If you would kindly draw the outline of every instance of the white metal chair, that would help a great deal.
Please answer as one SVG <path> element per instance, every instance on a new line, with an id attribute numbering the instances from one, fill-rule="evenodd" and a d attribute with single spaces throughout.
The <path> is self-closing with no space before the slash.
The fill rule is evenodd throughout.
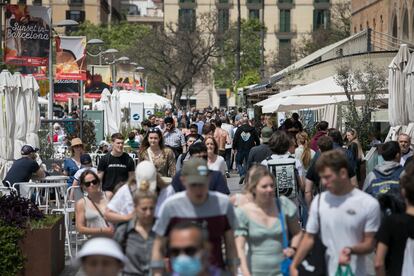
<path id="1" fill-rule="evenodd" d="M 1 186 L 0 189 L 0 197 L 4 195 L 8 195 L 12 193 L 10 192 L 16 192 L 17 194 L 17 190 L 15 188 L 11 187 Z"/>

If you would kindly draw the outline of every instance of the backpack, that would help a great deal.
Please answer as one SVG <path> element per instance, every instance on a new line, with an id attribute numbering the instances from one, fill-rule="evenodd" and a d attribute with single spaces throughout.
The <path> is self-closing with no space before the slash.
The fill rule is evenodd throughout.
<path id="1" fill-rule="evenodd" d="M 377 198 L 378 198 L 379 195 L 388 193 L 389 191 L 394 190 L 398 192 L 398 194 L 400 189 L 399 182 L 400 176 L 402 172 L 404 169 L 400 164 L 394 171 L 393 173 L 389 175 L 385 175 L 378 171 L 379 170 L 374 169 L 373 172 L 375 176 L 375 179 L 371 181 L 371 182 L 366 190 L 367 193 Z"/>
<path id="2" fill-rule="evenodd" d="M 298 195 L 298 172 L 296 168 L 296 159 L 290 155 L 288 158 L 276 159 L 272 159 L 272 157 L 267 157 L 267 165 L 270 172 L 274 175 L 275 179 L 275 191 L 276 197 L 280 197 L 281 195 L 285 196 L 290 199 L 296 199 Z"/>

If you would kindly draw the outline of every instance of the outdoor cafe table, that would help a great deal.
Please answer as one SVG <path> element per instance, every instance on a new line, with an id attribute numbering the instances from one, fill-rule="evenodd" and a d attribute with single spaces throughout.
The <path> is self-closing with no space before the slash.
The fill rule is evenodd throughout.
<path id="1" fill-rule="evenodd" d="M 31 182 L 24 185 L 25 188 L 28 189 L 28 194 L 29 198 L 35 192 L 35 203 L 38 204 L 39 208 L 44 208 L 47 214 L 49 210 L 50 198 L 50 190 L 54 190 L 55 196 L 56 208 L 61 208 L 60 197 L 62 197 L 66 202 L 66 193 L 67 183 L 61 181 L 59 182 L 51 182 L 47 183 L 43 182 Z M 41 192 L 44 191 L 44 196 L 42 201 Z"/>

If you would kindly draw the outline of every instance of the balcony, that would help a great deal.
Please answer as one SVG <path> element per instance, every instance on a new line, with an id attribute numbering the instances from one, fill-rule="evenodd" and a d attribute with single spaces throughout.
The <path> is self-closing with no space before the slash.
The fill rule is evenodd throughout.
<path id="1" fill-rule="evenodd" d="M 279 24 L 275 24 L 274 28 L 276 36 L 279 38 L 277 39 L 291 39 L 297 35 L 297 28 L 296 24 L 290 24 L 290 26 L 285 26 L 287 25 L 281 26 L 280 27 L 280 22 Z"/>
<path id="2" fill-rule="evenodd" d="M 79 6 L 84 5 L 84 0 L 68 0 L 68 4 L 72 6 Z"/>
<path id="3" fill-rule="evenodd" d="M 280 0 L 277 2 L 277 6 L 279 10 L 286 10 L 293 9 L 295 5 L 294 5 L 293 1 L 285 0 Z"/>
<path id="4" fill-rule="evenodd" d="M 141 15 L 139 14 L 127 14 L 126 16 L 127 22 L 140 23 L 158 23 L 162 24 L 164 20 L 164 15 L 161 9 L 155 8 L 146 8 L 145 13 Z"/>
<path id="5" fill-rule="evenodd" d="M 215 0 L 217 10 L 218 9 L 231 9 L 233 6 L 233 0 Z"/>
<path id="6" fill-rule="evenodd" d="M 328 0 L 314 0 L 314 8 L 317 9 L 329 9 L 330 7 L 330 1 Z"/>

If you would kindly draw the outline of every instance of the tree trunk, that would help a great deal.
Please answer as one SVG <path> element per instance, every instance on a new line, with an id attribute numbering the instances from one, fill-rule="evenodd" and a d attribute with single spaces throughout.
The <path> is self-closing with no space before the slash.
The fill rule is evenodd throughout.
<path id="1" fill-rule="evenodd" d="M 175 87 L 175 91 L 173 100 L 173 104 L 177 109 L 181 108 L 180 98 L 181 98 L 183 90 L 183 87 L 177 86 L 179 87 Z"/>

